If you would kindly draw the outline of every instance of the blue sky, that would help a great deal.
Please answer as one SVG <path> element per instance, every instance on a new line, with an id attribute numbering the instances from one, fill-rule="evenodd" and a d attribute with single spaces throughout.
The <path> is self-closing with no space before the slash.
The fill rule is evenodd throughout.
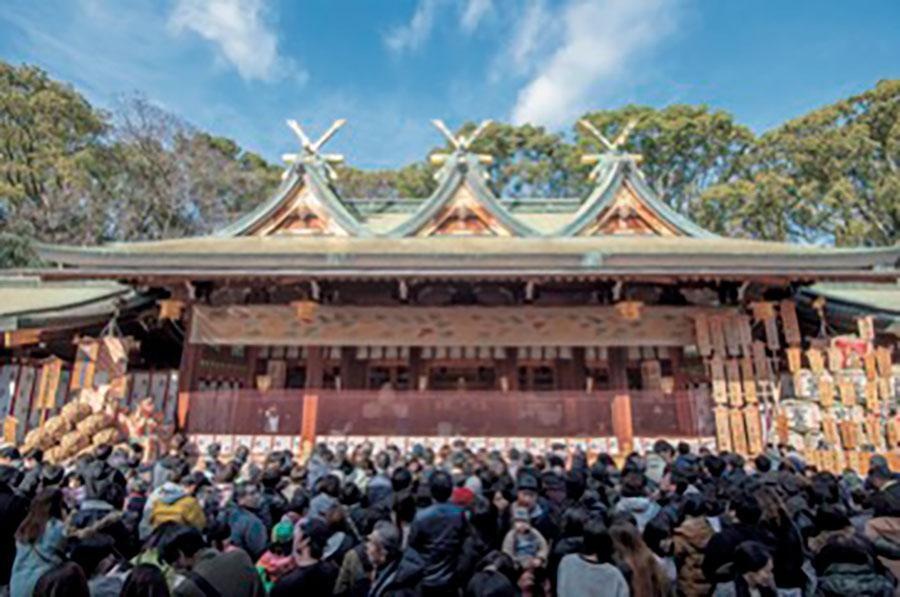
<path id="1" fill-rule="evenodd" d="M 704 103 L 733 112 L 739 120 L 760 132 L 811 109 L 865 89 L 884 78 L 900 77 L 900 2 L 805 0 L 378 0 L 4 0 L 0 14 L 0 59 L 37 64 L 72 84 L 99 106 L 112 106 L 118 96 L 136 91 L 200 127 L 227 136 L 273 160 L 296 145 L 283 120 L 296 117 L 313 136 L 324 130 L 335 117 L 350 120 L 327 149 L 346 154 L 349 163 L 362 167 L 393 167 L 421 158 L 442 139 L 427 121 L 438 116 L 453 127 L 467 120 L 492 119 L 543 124 L 554 129 L 566 129 L 587 109 L 613 108 L 626 104 Z"/>

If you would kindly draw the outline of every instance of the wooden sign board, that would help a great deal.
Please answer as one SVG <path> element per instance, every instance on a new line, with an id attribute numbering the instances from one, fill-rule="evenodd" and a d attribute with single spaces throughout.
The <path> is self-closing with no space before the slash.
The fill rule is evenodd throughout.
<path id="1" fill-rule="evenodd" d="M 822 427 L 823 435 L 826 441 L 833 446 L 837 446 L 841 444 L 836 420 L 832 414 L 826 414 L 822 419 Z"/>
<path id="2" fill-rule="evenodd" d="M 863 363 L 865 371 L 866 379 L 870 381 L 874 381 L 878 377 L 878 373 L 875 353 L 870 351 L 863 356 Z"/>
<path id="3" fill-rule="evenodd" d="M 825 373 L 818 378 L 818 388 L 819 400 L 822 407 L 826 408 L 830 408 L 834 405 L 835 395 L 835 389 L 833 380 L 829 374 Z"/>
<path id="4" fill-rule="evenodd" d="M 738 315 L 738 326 L 740 341 L 742 348 L 743 354 L 747 356 L 751 355 L 751 347 L 753 343 L 751 320 L 749 316 L 745 315 Z"/>
<path id="5" fill-rule="evenodd" d="M 707 315 L 703 313 L 698 313 L 694 318 L 697 345 L 700 355 L 704 357 L 709 357 L 712 353 L 712 346 L 709 331 L 709 321 Z"/>
<path id="6" fill-rule="evenodd" d="M 710 370 L 713 394 L 713 398 L 716 404 L 726 404 L 728 401 L 728 393 L 724 362 L 720 356 L 716 355 L 710 359 Z"/>
<path id="7" fill-rule="evenodd" d="M 778 409 L 775 416 L 775 426 L 779 444 L 789 444 L 789 419 L 787 413 L 782 409 Z"/>
<path id="8" fill-rule="evenodd" d="M 839 421 L 839 427 L 842 444 L 846 449 L 857 449 L 859 446 L 859 433 L 858 424 L 853 421 L 846 421 Z"/>
<path id="9" fill-rule="evenodd" d="M 715 354 L 720 356 L 725 357 L 727 353 L 725 336 L 724 333 L 724 326 L 723 317 L 719 316 L 713 316 L 709 318 L 710 326 L 710 334 L 712 344 Z"/>
<path id="10" fill-rule="evenodd" d="M 717 447 L 719 451 L 732 451 L 729 411 L 726 407 L 714 407 Z"/>
<path id="11" fill-rule="evenodd" d="M 758 407 L 753 406 L 749 406 L 744 409 L 744 414 L 745 426 L 748 439 L 749 454 L 753 455 L 762 453 L 763 449 L 763 439 L 762 426 L 760 414 Z"/>
<path id="12" fill-rule="evenodd" d="M 817 348 L 811 348 L 806 351 L 808 364 L 811 370 L 818 375 L 821 375 L 825 370 L 825 360 L 822 351 Z"/>
<path id="13" fill-rule="evenodd" d="M 838 383 L 838 387 L 841 398 L 841 401 L 844 406 L 851 407 L 856 405 L 856 397 L 855 386 L 850 380 L 843 376 Z"/>
<path id="14" fill-rule="evenodd" d="M 745 356 L 740 361 L 741 373 L 743 388 L 743 392 L 745 400 L 748 404 L 757 404 L 758 402 L 756 383 L 753 372 L 753 362 L 751 356 Z"/>
<path id="15" fill-rule="evenodd" d="M 736 357 L 741 355 L 741 342 L 738 318 L 735 316 L 731 316 L 723 319 L 723 326 L 728 354 L 729 356 Z"/>
<path id="16" fill-rule="evenodd" d="M 789 347 L 786 349 L 786 353 L 788 364 L 788 369 L 791 373 L 795 373 L 802 368 L 801 349 L 796 347 Z"/>
<path id="17" fill-rule="evenodd" d="M 827 351 L 828 363 L 828 367 L 833 373 L 843 368 L 843 352 L 838 346 L 832 346 Z"/>
<path id="18" fill-rule="evenodd" d="M 878 347 L 875 351 L 875 359 L 877 364 L 878 374 L 880 378 L 890 378 L 892 374 L 892 361 L 891 350 L 886 347 Z"/>
<path id="19" fill-rule="evenodd" d="M 878 383 L 874 380 L 870 380 L 866 382 L 865 389 L 865 396 L 866 408 L 871 412 L 875 412 L 879 410 L 880 406 L 878 398 Z"/>
<path id="20" fill-rule="evenodd" d="M 780 313 L 783 325 L 785 339 L 788 345 L 796 347 L 801 345 L 802 339 L 794 301 L 787 299 L 780 302 Z"/>
<path id="21" fill-rule="evenodd" d="M 766 353 L 766 347 L 764 343 L 756 341 L 752 343 L 752 351 L 754 368 L 757 379 L 765 381 L 771 380 L 771 368 Z"/>
<path id="22" fill-rule="evenodd" d="M 748 455 L 748 446 L 743 414 L 742 410 L 733 408 L 730 412 L 730 421 L 733 447 L 735 452 L 744 455 Z"/>
<path id="23" fill-rule="evenodd" d="M 737 359 L 729 359 L 726 365 L 727 389 L 729 398 L 729 402 L 732 407 L 738 408 L 743 406 L 744 402 L 742 390 L 742 381 L 739 362 Z"/>

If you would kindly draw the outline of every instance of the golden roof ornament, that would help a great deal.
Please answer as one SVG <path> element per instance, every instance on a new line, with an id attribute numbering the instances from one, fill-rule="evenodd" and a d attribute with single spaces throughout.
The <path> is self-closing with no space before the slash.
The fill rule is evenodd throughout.
<path id="1" fill-rule="evenodd" d="M 460 155 L 470 153 L 471 146 L 474 142 L 493 122 L 490 120 L 483 120 L 476 129 L 470 135 L 455 135 L 445 124 L 441 119 L 433 119 L 431 122 L 447 139 L 453 148 L 452 154 L 441 152 L 433 153 L 430 157 L 431 163 L 438 166 L 442 165 L 454 154 Z M 489 165 L 493 162 L 493 157 L 488 154 L 473 154 L 480 164 Z"/>
<path id="2" fill-rule="evenodd" d="M 582 155 L 581 164 L 594 166 L 589 175 L 589 180 L 596 180 L 605 166 L 617 161 L 627 161 L 639 163 L 644 159 L 641 154 L 624 152 L 621 148 L 625 143 L 637 124 L 637 120 L 630 120 L 623 128 L 615 140 L 611 141 L 604 135 L 587 119 L 580 119 L 578 124 L 601 143 L 607 150 L 601 153 Z"/>
<path id="3" fill-rule="evenodd" d="M 321 153 L 321 149 L 335 134 L 338 130 L 346 124 L 346 119 L 335 120 L 326 132 L 321 135 L 316 141 L 312 142 L 298 122 L 293 119 L 288 119 L 287 124 L 296 135 L 301 145 L 301 152 L 295 153 L 283 154 L 282 159 L 291 165 L 282 175 L 282 179 L 286 178 L 296 163 L 321 165 L 331 180 L 337 180 L 337 174 L 332 165 L 345 161 L 343 155 Z"/>

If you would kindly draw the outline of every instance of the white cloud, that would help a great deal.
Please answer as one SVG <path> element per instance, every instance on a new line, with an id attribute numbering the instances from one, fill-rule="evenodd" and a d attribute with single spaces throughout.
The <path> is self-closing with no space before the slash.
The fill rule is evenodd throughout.
<path id="1" fill-rule="evenodd" d="M 534 56 L 544 33 L 537 24 L 547 23 L 546 11 L 533 17 L 534 23 L 523 16 L 510 50 L 512 56 L 519 59 L 525 68 L 530 60 L 537 64 L 530 81 L 519 91 L 512 115 L 513 122 L 540 124 L 555 128 L 571 123 L 576 117 L 596 103 L 596 96 L 609 88 L 634 65 L 636 57 L 663 39 L 673 29 L 677 4 L 675 0 L 571 0 L 561 11 L 558 30 L 553 32 L 552 49 L 538 58 Z"/>
<path id="2" fill-rule="evenodd" d="M 408 23 L 391 29 L 383 38 L 385 45 L 391 50 L 397 53 L 408 51 L 415 51 L 422 47 L 431 37 L 438 19 L 440 12 L 452 4 L 447 0 L 419 0 L 411 18 Z M 467 34 L 472 34 L 492 11 L 494 7 L 494 0 L 466 0 L 465 4 L 460 4 L 459 25 L 463 32 Z"/>
<path id="3" fill-rule="evenodd" d="M 191 31 L 217 46 L 225 60 L 232 64 L 244 79 L 270 81 L 282 78 L 292 70 L 291 62 L 279 55 L 277 33 L 265 20 L 265 0 L 175 0 L 175 4 L 169 19 L 169 25 L 176 32 Z"/>
<path id="4" fill-rule="evenodd" d="M 464 32 L 470 33 L 476 30 L 482 21 L 493 9 L 493 0 L 468 0 L 463 9 L 460 19 L 460 25 Z"/>
<path id="5" fill-rule="evenodd" d="M 544 0 L 530 0 L 518 22 L 508 49 L 509 59 L 517 72 L 521 73 L 525 72 L 532 66 L 535 55 L 539 53 L 541 47 L 552 39 L 552 33 L 555 23 L 548 11 Z"/>
<path id="6" fill-rule="evenodd" d="M 421 47 L 430 36 L 437 17 L 439 6 L 443 0 L 419 0 L 413 15 L 408 24 L 394 28 L 385 36 L 384 40 L 389 49 L 399 53 L 408 50 L 413 51 Z"/>

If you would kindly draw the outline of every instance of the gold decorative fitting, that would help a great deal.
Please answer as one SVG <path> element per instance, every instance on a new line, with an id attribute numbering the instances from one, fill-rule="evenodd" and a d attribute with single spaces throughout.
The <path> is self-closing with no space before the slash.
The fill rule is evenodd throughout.
<path id="1" fill-rule="evenodd" d="M 295 308 L 296 317 L 300 320 L 306 322 L 311 322 L 315 317 L 318 307 L 318 303 L 311 301 L 297 301 L 290 304 Z"/>
<path id="2" fill-rule="evenodd" d="M 172 299 L 163 299 L 158 301 L 159 307 L 160 309 L 159 318 L 163 320 L 179 320 L 182 316 L 185 305 L 184 301 Z"/>
<path id="3" fill-rule="evenodd" d="M 620 317 L 626 320 L 631 321 L 639 320 L 641 318 L 641 314 L 643 303 L 639 301 L 621 301 L 615 305 L 616 310 Z"/>

